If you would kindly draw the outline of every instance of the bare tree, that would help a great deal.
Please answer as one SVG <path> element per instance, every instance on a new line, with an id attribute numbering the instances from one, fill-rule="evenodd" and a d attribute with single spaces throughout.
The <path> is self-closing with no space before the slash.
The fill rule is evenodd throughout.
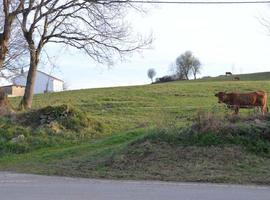
<path id="1" fill-rule="evenodd" d="M 174 75 L 176 79 L 180 80 L 184 80 L 185 78 L 185 76 L 181 67 L 178 67 L 176 64 L 176 62 L 174 62 L 170 64 L 170 71 L 172 74 L 173 75 Z"/>
<path id="2" fill-rule="evenodd" d="M 156 75 L 156 73 L 155 69 L 151 68 L 150 68 L 147 73 L 148 77 L 150 78 L 152 83 L 153 83 L 153 79 Z"/>
<path id="3" fill-rule="evenodd" d="M 21 9 L 22 7 L 19 8 L 19 1 L 11 0 L 9 1 L 0 1 L 0 11 L 1 9 L 0 16 L 0 47 L 0 78 L 8 80 L 16 75 L 20 73 L 21 69 L 27 66 L 26 64 L 27 52 L 28 52 L 25 40 L 19 26 L 18 20 L 16 20 L 17 15 L 22 11 Z M 1 12 L 4 10 L 4 5 L 9 8 L 8 12 L 9 12 L 8 18 L 13 21 L 7 24 L 6 16 L 5 12 Z M 16 8 L 17 11 L 15 12 L 14 8 Z M 2 51 L 3 48 L 6 51 Z"/>
<path id="4" fill-rule="evenodd" d="M 12 26 L 18 14 L 22 12 L 22 8 L 24 0 L 2 0 L 0 3 L 1 14 L 0 19 L 1 17 L 0 28 L 0 69 L 2 69 L 8 53 L 9 45 L 12 32 Z"/>
<path id="5" fill-rule="evenodd" d="M 24 36 L 27 42 L 30 56 L 30 63 L 25 92 L 21 104 L 21 108 L 31 108 L 37 69 L 42 51 L 45 45 L 50 42 L 67 45 L 83 51 L 94 60 L 101 63 L 113 64 L 114 56 L 117 55 L 121 57 L 127 54 L 143 48 L 151 43 L 151 38 L 146 40 L 138 38 L 131 37 L 131 31 L 124 21 L 124 17 L 128 8 L 132 7 L 128 0 L 112 1 L 88 0 L 30 0 L 23 4 L 23 9 L 25 10 L 22 14 L 21 25 Z"/>
<path id="6" fill-rule="evenodd" d="M 200 61 L 196 58 L 194 56 L 194 58 L 191 70 L 194 77 L 194 80 L 198 79 L 197 78 L 197 74 L 199 74 L 201 69 L 201 65 Z"/>
<path id="7" fill-rule="evenodd" d="M 180 55 L 176 60 L 175 65 L 176 69 L 175 71 L 177 72 L 178 76 L 184 77 L 184 79 L 189 80 L 189 76 L 192 72 L 196 80 L 196 74 L 199 73 L 200 67 L 200 61 L 194 56 L 193 55 L 191 51 L 186 51 L 186 52 Z"/>
<path id="8" fill-rule="evenodd" d="M 21 30 L 20 30 L 16 27 L 14 28 L 13 28 L 11 36 L 8 43 L 8 50 L 5 56 L 5 60 L 3 61 L 2 68 L 0 68 L 0 77 L 7 79 L 11 78 L 20 73 L 21 69 L 26 67 L 27 66 L 27 55 L 28 51 L 23 35 L 21 34 Z M 17 22 L 15 22 L 13 26 L 15 26 Z"/>
<path id="9" fill-rule="evenodd" d="M 183 73 L 184 77 L 188 80 L 189 79 L 189 75 L 191 71 L 192 61 L 192 53 L 190 51 L 186 51 L 185 53 L 179 56 L 176 60 L 176 65 L 180 72 Z"/>

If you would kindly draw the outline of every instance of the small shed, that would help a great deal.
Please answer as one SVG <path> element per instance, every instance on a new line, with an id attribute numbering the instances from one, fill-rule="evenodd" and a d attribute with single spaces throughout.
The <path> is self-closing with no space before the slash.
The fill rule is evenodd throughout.
<path id="1" fill-rule="evenodd" d="M 25 87 L 20 85 L 8 85 L 6 86 L 2 86 L 1 89 L 4 93 L 5 92 L 8 96 L 9 97 L 23 96 L 25 91 Z"/>

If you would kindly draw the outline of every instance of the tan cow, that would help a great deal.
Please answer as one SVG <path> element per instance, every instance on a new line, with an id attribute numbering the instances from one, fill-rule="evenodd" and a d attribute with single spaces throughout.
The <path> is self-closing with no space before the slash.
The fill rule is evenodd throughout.
<path id="1" fill-rule="evenodd" d="M 229 107 L 234 109 L 235 110 L 235 114 L 238 114 L 240 108 L 249 108 L 260 107 L 263 115 L 267 112 L 268 112 L 267 101 L 267 93 L 264 91 L 259 90 L 259 91 L 252 92 L 246 93 L 241 93 L 231 92 L 233 93 L 219 92 L 214 95 L 217 97 L 218 97 L 218 103 L 224 103 Z"/>

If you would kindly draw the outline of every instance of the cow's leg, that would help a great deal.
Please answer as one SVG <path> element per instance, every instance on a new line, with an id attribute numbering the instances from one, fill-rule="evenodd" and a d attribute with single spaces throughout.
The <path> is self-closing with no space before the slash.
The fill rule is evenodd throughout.
<path id="1" fill-rule="evenodd" d="M 264 116 L 265 110 L 264 106 L 261 106 L 261 111 L 263 116 Z"/>
<path id="2" fill-rule="evenodd" d="M 266 112 L 267 113 L 268 110 L 267 105 L 265 105 L 261 107 L 262 112 L 263 116 Z"/>
<path id="3" fill-rule="evenodd" d="M 258 115 L 263 112 L 263 110 L 261 106 L 256 106 Z"/>

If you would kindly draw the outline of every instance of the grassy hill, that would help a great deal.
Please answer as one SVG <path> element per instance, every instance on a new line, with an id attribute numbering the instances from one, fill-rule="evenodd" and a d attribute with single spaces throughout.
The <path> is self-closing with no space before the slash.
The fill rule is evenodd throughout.
<path id="1" fill-rule="evenodd" d="M 134 179 L 150 179 L 184 181 L 198 181 L 270 184 L 270 174 L 269 170 L 270 158 L 270 144 L 268 138 L 260 133 L 268 131 L 268 117 L 261 119 L 247 117 L 254 115 L 254 110 L 240 110 L 240 114 L 246 120 L 238 119 L 231 119 L 227 121 L 227 117 L 232 111 L 226 109 L 224 105 L 218 103 L 214 94 L 219 91 L 250 91 L 262 89 L 270 93 L 270 81 L 263 80 L 259 81 L 178 81 L 169 83 L 140 86 L 81 90 L 39 95 L 35 95 L 33 106 L 35 114 L 27 113 L 19 121 L 5 120 L 0 121 L 0 143 L 4 148 L 0 149 L 0 169 L 43 174 L 56 175 Z M 72 107 L 71 117 L 61 119 L 45 125 L 36 126 L 27 124 L 43 117 L 40 109 L 49 106 L 54 106 L 50 109 L 58 109 L 64 104 Z M 12 137 L 24 134 L 25 138 L 21 143 L 12 143 Z M 207 129 L 193 129 L 198 121 L 206 121 L 202 126 Z M 14 106 L 18 104 L 19 98 L 12 98 L 11 102 Z M 199 113 L 213 113 L 213 117 L 207 118 Z M 247 123 L 252 125 L 245 130 Z M 222 117 L 218 122 L 214 119 Z M 220 124 L 227 124 L 225 128 Z M 24 149 L 20 151 L 16 148 Z"/>
<path id="2" fill-rule="evenodd" d="M 232 76 L 228 76 L 222 75 L 215 77 L 209 77 L 200 79 L 200 81 L 233 81 L 234 79 L 234 77 L 238 77 L 243 81 L 265 81 L 270 80 L 270 72 L 259 72 L 259 73 L 241 74 L 233 74 Z"/>
<path id="3" fill-rule="evenodd" d="M 143 127 L 152 127 L 166 122 L 175 123 L 180 125 L 185 125 L 198 110 L 210 111 L 214 109 L 224 109 L 224 106 L 217 104 L 217 100 L 214 94 L 219 91 L 240 91 L 244 92 L 262 89 L 270 93 L 270 82 L 266 81 L 246 81 L 234 82 L 236 81 L 216 82 L 177 81 L 169 83 L 139 86 L 93 89 L 77 90 L 58 93 L 50 93 L 34 96 L 33 108 L 36 109 L 52 105 L 60 105 L 64 104 L 71 105 L 87 113 L 104 124 L 105 132 L 108 134 L 121 132 Z M 19 98 L 12 98 L 11 103 L 15 106 L 19 103 Z"/>

